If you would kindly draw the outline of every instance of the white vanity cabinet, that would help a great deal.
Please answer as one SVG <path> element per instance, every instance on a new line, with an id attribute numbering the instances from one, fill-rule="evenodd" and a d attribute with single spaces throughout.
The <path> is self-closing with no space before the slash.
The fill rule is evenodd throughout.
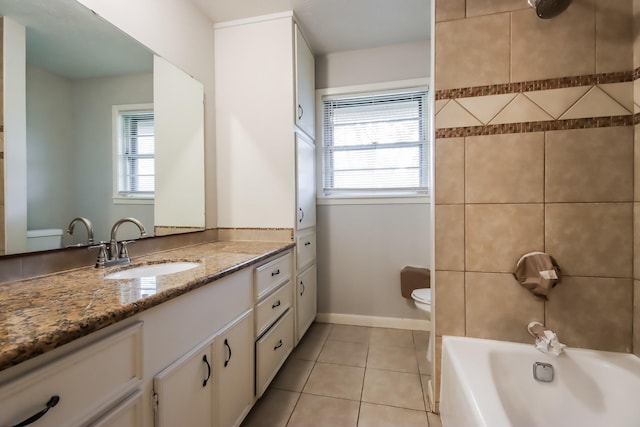
<path id="1" fill-rule="evenodd" d="M 54 399 L 60 399 L 35 425 L 39 427 L 83 426 L 88 424 L 117 405 L 125 397 L 139 390 L 143 380 L 142 361 L 142 322 L 120 329 L 98 341 L 70 353 L 5 385 L 0 388 L 0 426 L 13 426 L 42 411 L 47 403 Z"/>
<path id="2" fill-rule="evenodd" d="M 233 322 L 217 335 L 215 343 L 215 386 L 217 390 L 217 427 L 238 427 L 250 410 L 254 402 L 254 350 L 253 346 L 254 338 L 254 321 L 253 310 L 249 310 Z M 193 424 L 181 424 L 190 426 Z"/>
<path id="3" fill-rule="evenodd" d="M 302 133 L 296 132 L 295 136 L 296 146 L 296 186 L 297 216 L 296 229 L 299 230 L 315 226 L 316 221 L 315 160 L 315 147 L 312 141 L 306 137 Z"/>

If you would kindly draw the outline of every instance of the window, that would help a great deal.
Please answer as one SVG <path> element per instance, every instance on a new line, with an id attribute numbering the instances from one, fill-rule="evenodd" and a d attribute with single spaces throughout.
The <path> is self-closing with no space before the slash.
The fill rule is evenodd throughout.
<path id="1" fill-rule="evenodd" d="M 150 106 L 114 106 L 115 135 L 116 149 L 116 161 L 117 169 L 115 187 L 115 198 L 146 199 L 152 199 L 154 195 L 154 187 L 155 183 L 154 174 L 155 167 L 154 162 L 155 143 L 154 124 L 154 113 Z"/>
<path id="2" fill-rule="evenodd" d="M 325 196 L 400 194 L 428 194 L 428 161 L 429 155 L 428 108 L 427 90 L 411 90 L 393 93 L 327 97 L 323 99 L 323 192 Z"/>

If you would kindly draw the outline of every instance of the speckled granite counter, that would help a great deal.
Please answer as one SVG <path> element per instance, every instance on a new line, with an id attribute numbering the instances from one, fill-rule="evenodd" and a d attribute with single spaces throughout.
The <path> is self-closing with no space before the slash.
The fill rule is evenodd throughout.
<path id="1" fill-rule="evenodd" d="M 88 267 L 0 285 L 0 371 L 20 363 L 148 309 L 197 288 L 291 248 L 295 244 L 284 242 L 243 242 L 206 243 L 157 253 L 133 259 L 129 265 L 99 269 Z M 138 265 L 164 261 L 186 261 L 199 262 L 200 266 L 183 272 L 151 278 L 119 280 L 105 279 L 106 274 Z"/>

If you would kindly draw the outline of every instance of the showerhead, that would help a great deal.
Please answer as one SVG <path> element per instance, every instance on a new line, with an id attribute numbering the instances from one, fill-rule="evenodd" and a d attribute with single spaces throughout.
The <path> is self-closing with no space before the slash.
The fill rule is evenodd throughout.
<path id="1" fill-rule="evenodd" d="M 554 17 L 565 11 L 569 6 L 573 0 L 528 0 L 529 5 L 536 10 L 537 16 L 543 19 L 549 19 Z"/>

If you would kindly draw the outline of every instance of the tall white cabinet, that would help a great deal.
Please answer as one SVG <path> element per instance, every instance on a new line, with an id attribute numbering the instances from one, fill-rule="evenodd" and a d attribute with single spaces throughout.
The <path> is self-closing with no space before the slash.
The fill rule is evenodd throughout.
<path id="1" fill-rule="evenodd" d="M 218 200 L 218 226 L 226 228 L 279 228 L 292 229 L 294 241 L 298 244 L 292 265 L 292 275 L 295 279 L 292 294 L 296 343 L 302 337 L 317 314 L 316 301 L 315 234 L 316 217 L 315 164 L 315 90 L 314 57 L 292 12 L 287 12 L 254 18 L 215 24 L 216 127 Z"/>

